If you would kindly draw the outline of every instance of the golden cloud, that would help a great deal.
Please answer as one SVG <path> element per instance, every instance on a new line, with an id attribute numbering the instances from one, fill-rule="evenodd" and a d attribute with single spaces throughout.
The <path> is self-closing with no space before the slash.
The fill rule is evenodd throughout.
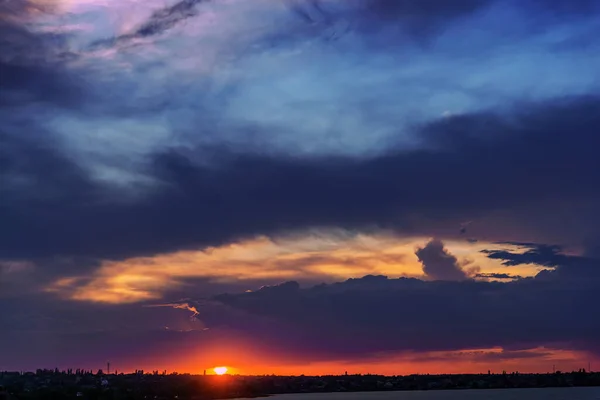
<path id="1" fill-rule="evenodd" d="M 280 238 L 259 237 L 255 239 L 197 251 L 184 251 L 147 257 L 139 257 L 118 261 L 105 261 L 91 276 L 62 277 L 46 289 L 68 299 L 118 304 L 160 299 L 165 292 L 186 285 L 186 280 L 201 278 L 217 283 L 266 282 L 296 280 L 302 282 L 330 282 L 371 275 L 385 275 L 389 277 L 411 277 L 424 278 L 422 267 L 414 253 L 416 248 L 426 242 L 428 238 L 400 239 L 391 235 L 349 235 L 342 232 L 329 231 L 325 232 L 312 232 Z M 507 271 L 498 261 L 486 258 L 479 250 L 490 248 L 490 244 L 455 242 L 447 242 L 448 251 L 457 256 L 466 271 L 493 273 Z M 540 268 L 526 266 L 510 271 L 521 276 L 531 276 L 536 274 Z"/>

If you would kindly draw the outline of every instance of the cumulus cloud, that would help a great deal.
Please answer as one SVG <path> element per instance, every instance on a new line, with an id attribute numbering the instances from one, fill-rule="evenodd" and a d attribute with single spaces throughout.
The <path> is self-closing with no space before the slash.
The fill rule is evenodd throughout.
<path id="1" fill-rule="evenodd" d="M 433 280 L 456 281 L 464 280 L 468 278 L 467 274 L 462 268 L 457 258 L 451 254 L 445 249 L 444 244 L 440 239 L 432 239 L 425 247 L 419 248 L 416 252 L 417 257 L 423 266 L 423 271 L 426 276 Z"/>

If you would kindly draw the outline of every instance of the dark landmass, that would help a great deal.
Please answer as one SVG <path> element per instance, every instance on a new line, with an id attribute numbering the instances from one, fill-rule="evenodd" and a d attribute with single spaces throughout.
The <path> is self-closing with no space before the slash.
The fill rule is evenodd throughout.
<path id="1" fill-rule="evenodd" d="M 528 388 L 600 386 L 600 373 L 582 370 L 568 373 L 534 374 L 506 373 L 494 374 L 426 375 L 394 376 L 367 375 L 317 376 L 224 376 L 177 374 L 168 374 L 155 371 L 151 374 L 141 371 L 131 374 L 105 374 L 101 372 L 81 371 L 38 370 L 37 372 L 0 372 L 0 400 L 39 400 L 43 399 L 112 400 L 172 399 L 185 400 L 200 400 L 261 397 L 277 394 L 298 393 L 430 390 L 471 389 Z"/>

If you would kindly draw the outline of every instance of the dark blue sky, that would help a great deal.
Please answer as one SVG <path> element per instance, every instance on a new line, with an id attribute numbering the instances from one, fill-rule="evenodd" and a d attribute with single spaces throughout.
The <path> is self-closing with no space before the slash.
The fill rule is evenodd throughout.
<path id="1" fill-rule="evenodd" d="M 600 285 L 600 160 L 600 90 L 599 69 L 600 0 L 190 0 L 176 1 L 13 0 L 0 4 L 0 354 L 0 369 L 97 364 L 109 355 L 131 369 L 137 364 L 193 370 L 189 359 L 170 365 L 160 354 L 241 346 L 245 357 L 229 361 L 247 372 L 268 371 L 285 363 L 299 373 L 319 365 L 360 365 L 389 373 L 394 365 L 409 373 L 411 363 L 447 371 L 443 365 L 496 361 L 538 369 L 554 358 L 572 366 L 579 357 L 600 358 L 600 344 L 593 334 L 600 326 L 590 318 Z M 272 356 L 261 369 L 253 369 L 250 348 L 262 346 Z M 216 350 L 198 364 L 219 363 Z"/>

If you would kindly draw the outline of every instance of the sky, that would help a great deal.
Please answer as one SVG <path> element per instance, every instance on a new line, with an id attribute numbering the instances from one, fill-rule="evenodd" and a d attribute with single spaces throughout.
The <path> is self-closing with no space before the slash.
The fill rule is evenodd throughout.
<path id="1" fill-rule="evenodd" d="M 116 370 L 152 369 L 196 373 L 222 364 L 239 374 L 444 373 L 501 371 L 542 372 L 600 366 L 600 321 L 595 317 L 600 291 L 600 74 L 600 0 L 9 0 L 0 2 L 0 370 L 33 370 L 37 368 L 102 368 L 108 359 Z"/>

